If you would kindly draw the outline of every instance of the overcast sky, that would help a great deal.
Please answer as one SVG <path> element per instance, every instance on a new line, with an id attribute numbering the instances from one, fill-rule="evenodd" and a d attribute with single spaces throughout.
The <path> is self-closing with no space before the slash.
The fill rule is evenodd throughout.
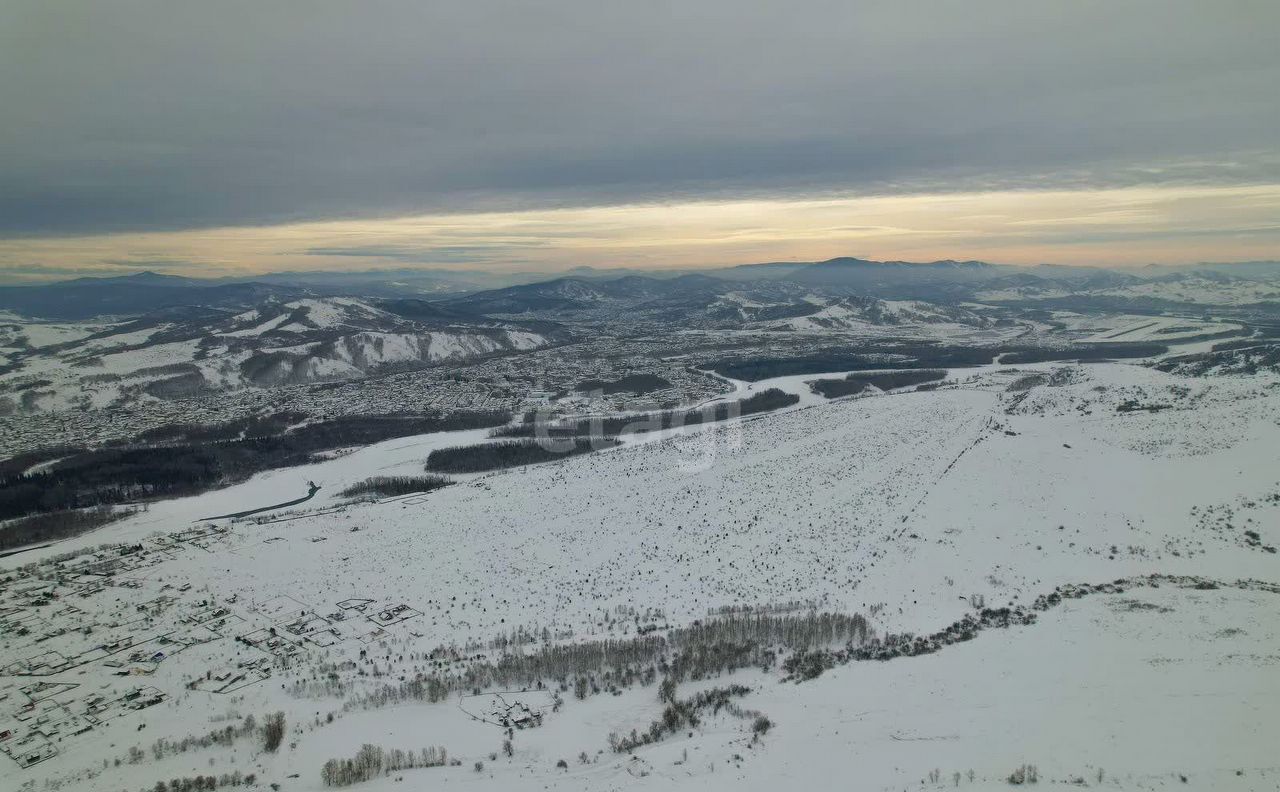
<path id="1" fill-rule="evenodd" d="M 918 242 L 947 217 L 912 218 L 906 196 L 970 196 L 954 215 L 970 217 L 952 255 L 1006 252 L 1005 259 L 1096 263 L 1168 259 L 1171 251 L 1231 260 L 1276 251 L 1280 221 L 1266 221 L 1280 185 L 1280 2 L 1217 0 L 840 2 L 616 2 L 229 0 L 0 0 L 0 265 L 12 273 L 107 268 L 154 260 L 176 271 L 425 265 L 663 265 L 670 249 L 683 263 L 736 263 L 781 252 L 804 259 L 835 251 L 880 256 L 935 249 Z M 983 225 L 990 194 L 1027 194 L 1032 225 L 1061 220 L 1054 235 L 1001 242 L 1000 229 L 1020 218 L 1008 199 L 997 227 Z M 1075 237 L 1061 232 L 1118 195 L 1131 202 L 1137 189 L 1151 198 L 1140 224 L 1126 228 L 1114 214 Z M 726 245 L 713 227 L 702 237 L 680 217 L 708 205 L 761 245 Z M 403 235 L 406 221 L 467 225 L 469 243 Z M 880 228 L 888 205 L 898 211 L 891 236 L 822 236 L 823 229 Z M 509 244 L 508 225 L 538 221 L 537 244 Z M 1183 199 L 1216 207 L 1202 216 L 1163 210 Z M 602 240 L 592 212 L 607 211 L 619 233 Z M 259 240 L 254 255 L 217 246 L 225 239 Z M 662 212 L 680 229 L 678 251 L 663 234 Z M 1178 247 L 1169 234 L 1191 227 L 1200 243 Z M 821 221 L 792 216 L 814 204 L 826 207 Z M 356 242 L 337 246 L 326 232 L 346 228 Z M 1043 199 L 1077 192 L 1057 211 Z M 1117 244 L 1093 246 L 1108 229 Z"/>

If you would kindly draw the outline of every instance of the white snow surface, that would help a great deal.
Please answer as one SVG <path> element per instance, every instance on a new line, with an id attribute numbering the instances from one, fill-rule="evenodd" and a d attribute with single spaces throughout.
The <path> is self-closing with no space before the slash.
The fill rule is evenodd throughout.
<path id="1" fill-rule="evenodd" d="M 610 753 L 605 736 L 644 728 L 662 712 L 653 686 L 565 701 L 542 728 L 517 732 L 511 759 L 501 754 L 502 731 L 472 719 L 460 700 L 344 712 L 340 698 L 293 698 L 285 687 L 313 675 L 318 662 L 360 661 L 361 649 L 392 675 L 413 673 L 410 653 L 502 635 L 518 625 L 586 638 L 628 637 L 631 622 L 604 620 L 619 609 L 661 609 L 670 625 L 686 624 L 721 606 L 808 601 L 828 610 L 871 614 L 876 631 L 932 633 L 971 611 L 972 594 L 993 606 L 1026 603 L 1060 584 L 1095 583 L 1156 573 L 1280 582 L 1280 557 L 1246 543 L 1242 530 L 1256 530 L 1264 545 L 1280 543 L 1280 381 L 1270 375 L 1192 379 L 1128 364 L 1038 365 L 959 370 L 941 390 L 825 400 L 807 391 L 812 376 L 736 385 L 742 391 L 777 386 L 805 395 L 795 409 L 640 439 L 618 448 L 523 469 L 460 477 L 455 485 L 421 496 L 342 506 L 337 491 L 368 476 L 414 474 L 432 448 L 483 441 L 483 430 L 391 440 L 301 468 L 269 472 L 219 492 L 152 504 L 146 512 L 77 539 L 0 560 L 0 570 L 106 542 L 156 542 L 155 535 L 205 525 L 201 518 L 302 496 L 308 479 L 323 486 L 316 498 L 275 515 L 277 521 L 220 523 L 228 532 L 166 546 L 164 561 L 123 576 L 137 584 L 62 601 L 89 615 L 172 596 L 186 609 L 212 598 L 238 620 L 234 629 L 162 660 L 151 675 L 123 681 L 99 661 L 46 677 L 0 676 L 0 732 L 31 681 L 70 682 L 87 691 L 145 683 L 169 694 L 161 704 L 62 739 L 58 756 L 9 777 L 77 789 L 140 790 L 172 777 L 238 769 L 288 789 L 319 790 L 324 760 L 354 755 L 363 742 L 401 749 L 443 744 L 463 766 L 398 772 L 355 789 L 733 789 L 952 789 L 1004 789 L 1015 766 L 1035 764 L 1043 785 L 1081 783 L 1106 789 L 1275 789 L 1280 776 L 1273 740 L 1280 731 L 1280 595 L 1258 590 L 1150 588 L 1067 601 L 1030 625 L 991 630 L 932 655 L 843 665 L 799 685 L 755 669 L 680 687 L 680 695 L 734 681 L 754 688 L 741 704 L 767 713 L 776 727 L 752 745 L 748 723 L 723 714 L 631 755 Z M 336 623 L 332 646 L 301 642 L 303 659 L 229 695 L 186 689 L 185 682 L 264 654 L 231 637 L 279 626 L 303 612 L 328 615 L 352 597 L 407 605 L 420 615 L 378 630 L 364 619 Z M 130 746 L 219 729 L 226 714 L 258 715 L 283 709 L 291 730 L 279 754 L 263 754 L 255 741 L 113 766 Z M 91 637 L 0 637 L 0 664 L 117 635 L 123 628 L 102 627 Z"/>

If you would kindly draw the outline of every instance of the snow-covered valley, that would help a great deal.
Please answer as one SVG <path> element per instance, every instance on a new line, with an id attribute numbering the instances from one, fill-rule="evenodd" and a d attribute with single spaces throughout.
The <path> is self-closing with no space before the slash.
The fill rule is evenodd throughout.
<path id="1" fill-rule="evenodd" d="M 736 384 L 740 390 L 776 387 L 805 395 L 797 406 L 767 415 L 632 438 L 617 448 L 532 467 L 458 477 L 455 485 L 417 496 L 345 505 L 337 492 L 370 475 L 412 474 L 432 448 L 484 440 L 483 430 L 389 441 L 303 467 L 271 471 L 224 490 L 160 503 L 99 531 L 2 559 L 14 577 L 4 590 L 3 723 L 25 747 L 52 745 L 57 753 L 23 772 L 22 782 L 129 791 L 174 777 L 239 770 L 290 789 L 320 789 L 326 760 L 353 756 L 366 743 L 392 748 L 444 747 L 462 765 L 384 772 L 368 789 L 446 785 L 464 788 L 772 788 L 803 769 L 869 789 L 1005 787 L 1014 768 L 1032 764 L 1040 780 L 1112 788 L 1227 788 L 1273 788 L 1279 770 L 1265 736 L 1276 729 L 1277 540 L 1280 522 L 1280 387 L 1274 375 L 1183 378 L 1138 364 L 1043 364 L 953 369 L 938 389 L 827 400 L 810 393 L 803 376 Z M 614 753 L 608 740 L 663 716 L 656 684 L 590 671 L 592 693 L 575 697 L 573 676 L 510 699 L 547 702 L 538 727 L 513 731 L 507 757 L 503 729 L 477 720 L 470 690 L 454 689 L 436 703 L 378 699 L 387 686 L 498 661 L 505 654 L 603 640 L 631 641 L 752 607 L 793 614 L 817 611 L 864 615 L 875 634 L 932 634 L 985 608 L 1024 607 L 1057 588 L 1123 580 L 1125 591 L 1065 600 L 1030 623 L 983 630 L 971 640 L 918 656 L 841 664 L 798 684 L 777 664 L 681 681 L 678 697 L 735 683 L 751 688 L 739 704 L 767 716 L 773 727 L 754 738 L 752 721 L 720 711 L 649 746 Z M 208 733 L 235 718 L 283 710 L 288 732 L 280 750 L 265 754 L 254 736 L 171 754 L 152 743 Z M 206 522 L 201 518 L 303 495 L 308 480 L 323 487 L 315 500 L 255 520 Z M 153 706 L 90 719 L 86 699 L 120 700 L 136 688 L 160 694 Z M 1218 586 L 1149 582 L 1149 575 L 1184 576 Z M 1233 736 L 1229 745 L 1203 740 L 1201 732 Z M 801 650 L 777 646 L 779 660 Z"/>

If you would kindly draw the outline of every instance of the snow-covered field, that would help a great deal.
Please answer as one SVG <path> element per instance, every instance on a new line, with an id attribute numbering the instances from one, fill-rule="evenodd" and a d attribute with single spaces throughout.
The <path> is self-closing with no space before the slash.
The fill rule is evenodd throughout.
<path id="1" fill-rule="evenodd" d="M 480 440 L 483 431 L 398 439 L 201 496 L 164 502 L 87 536 L 1 559 L 0 570 L 63 557 L 0 586 L 0 726 L 31 755 L 52 747 L 57 754 L 26 769 L 11 766 L 12 787 L 150 790 L 158 780 L 239 770 L 286 789 L 319 790 L 325 760 L 353 756 L 365 742 L 389 748 L 445 747 L 462 765 L 397 771 L 360 789 L 772 789 L 799 781 L 812 788 L 900 789 L 1005 788 L 1015 767 L 1035 765 L 1040 782 L 1123 789 L 1275 789 L 1280 779 L 1273 738 L 1280 732 L 1280 594 L 1241 579 L 1278 583 L 1280 528 L 1280 382 L 1272 375 L 1187 379 L 1133 364 L 1047 364 L 955 370 L 938 390 L 822 400 L 797 376 L 737 388 L 781 387 L 804 396 L 795 408 L 673 434 L 638 437 L 618 448 L 538 466 L 472 476 L 425 495 L 344 506 L 336 492 L 366 476 L 416 474 L 430 449 Z M 655 685 L 633 685 L 579 699 L 569 690 L 536 728 L 516 730 L 508 758 L 502 728 L 475 719 L 493 700 L 454 690 L 443 702 L 345 708 L 354 696 L 435 668 L 426 654 L 441 646 L 497 660 L 493 639 L 522 628 L 538 643 L 634 638 L 640 625 L 685 626 L 724 606 L 783 604 L 866 615 L 877 634 L 939 631 L 978 607 L 1026 606 L 1059 586 L 1153 575 L 1196 575 L 1221 587 L 1143 586 L 1064 601 L 1029 624 L 989 630 L 931 655 L 840 664 L 808 682 L 784 682 L 777 666 L 680 684 L 678 696 L 736 682 L 752 689 L 739 704 L 767 714 L 774 728 L 753 740 L 750 722 L 721 712 L 635 752 L 613 753 L 607 735 L 644 729 L 663 713 Z M 277 753 L 263 753 L 256 736 L 174 754 L 152 744 L 210 732 L 274 710 L 284 710 L 289 732 Z M 316 498 L 261 521 L 209 522 L 201 518 L 302 496 L 308 479 L 323 486 Z M 111 542 L 138 543 L 124 555 L 117 548 L 66 558 Z M 510 696 L 543 707 L 548 690 Z"/>

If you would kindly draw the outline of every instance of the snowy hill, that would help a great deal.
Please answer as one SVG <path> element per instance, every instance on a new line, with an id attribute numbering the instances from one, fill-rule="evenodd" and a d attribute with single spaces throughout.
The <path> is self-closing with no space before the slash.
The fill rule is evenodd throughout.
<path id="1" fill-rule="evenodd" d="M 845 297 L 845 298 L 812 299 L 808 301 L 817 309 L 808 315 L 786 319 L 770 326 L 774 329 L 785 329 L 795 331 L 818 331 L 862 328 L 872 326 L 900 328 L 915 325 L 964 325 L 974 328 L 988 327 L 992 321 L 968 309 L 919 301 L 891 301 L 872 298 Z"/>
<path id="2" fill-rule="evenodd" d="M 653 296 L 659 291 L 659 282 L 653 279 L 634 276 L 613 280 L 601 281 L 578 277 L 569 277 L 481 292 L 447 301 L 447 305 L 486 314 L 514 314 L 547 311 L 569 311 L 586 309 Z"/>
<path id="3" fill-rule="evenodd" d="M 570 278 L 479 293 L 439 303 L 446 307 L 509 316 L 534 315 L 567 320 L 612 318 L 648 322 L 667 327 L 678 327 L 802 331 L 816 331 L 947 323 L 983 327 L 989 321 L 964 308 L 916 300 L 894 301 L 836 294 L 787 280 L 736 281 L 702 275 L 687 275 L 665 279 L 632 276 L 610 280 Z"/>
<path id="4" fill-rule="evenodd" d="M 975 299 L 998 302 L 1013 300 L 1060 300 L 1066 298 L 1101 298 L 1158 304 L 1204 306 L 1246 306 L 1269 303 L 1280 303 L 1280 273 L 1267 277 L 1265 273 L 1248 277 L 1237 276 L 1222 269 L 1165 274 L 1157 270 L 1154 277 L 1144 279 L 1132 277 L 1116 282 L 1115 278 L 1101 278 L 1082 281 L 1046 281 L 1024 278 L 1009 278 L 995 281 L 975 294 Z"/>
<path id="5" fill-rule="evenodd" d="M 1279 633 L 1276 543 L 1280 542 L 1280 403 L 1273 374 L 1189 379 L 1140 365 L 1051 363 L 951 371 L 952 384 L 930 391 L 825 401 L 796 377 L 736 387 L 795 389 L 805 401 L 784 412 L 635 439 L 615 449 L 505 472 L 469 475 L 426 495 L 346 504 L 340 490 L 371 475 L 410 475 L 431 449 L 483 440 L 483 431 L 402 438 L 300 469 L 271 471 L 230 489 L 163 503 L 92 534 L 0 562 L 16 579 L 0 593 L 6 619 L 22 619 L 0 652 L 13 713 L 34 697 L 37 717 L 0 720 L 38 761 L 20 776 L 94 788 L 142 790 L 163 779 L 235 770 L 287 788 L 322 791 L 326 761 L 354 757 L 364 744 L 394 749 L 442 746 L 458 765 L 381 768 L 357 788 L 384 791 L 449 784 L 469 789 L 772 789 L 801 775 L 841 778 L 856 756 L 859 789 L 1008 789 L 1008 778 L 1110 789 L 1264 789 L 1277 771 L 1272 743 L 1280 697 L 1272 672 Z M 738 627 L 815 612 L 863 613 L 879 645 L 920 647 L 879 661 L 851 658 L 843 641 L 775 639 L 763 659 L 678 678 L 670 694 L 686 708 L 717 691 L 732 698 L 687 724 L 658 697 L 681 631 L 748 613 Z M 584 647 L 558 674 L 493 683 L 475 673 Z M 256 523 L 199 519 L 303 492 L 308 479 L 323 486 L 318 497 Z M 260 728 L 240 732 L 245 714 L 286 713 L 283 746 L 263 752 Z M 1188 699 L 1204 729 L 1241 731 L 1225 747 L 1186 727 Z M 657 740 L 618 752 L 609 747 L 655 723 Z M 623 647 L 640 659 L 607 668 L 596 659 Z M 514 710 L 538 715 L 508 726 L 497 719 Z M 646 642 L 671 642 L 662 657 L 643 653 Z M 995 621 L 957 639 L 950 627 Z"/>
<path id="6" fill-rule="evenodd" d="M 1241 278 L 1210 272 L 1192 272 L 1183 274 L 1176 274 L 1118 288 L 1098 290 L 1097 295 L 1154 299 L 1208 305 L 1245 305 L 1268 302 L 1280 303 L 1280 279 L 1269 281 Z"/>
<path id="7" fill-rule="evenodd" d="M 220 390 L 330 381 L 359 377 L 387 369 L 465 360 L 495 353 L 532 350 L 549 344 L 554 331 L 456 314 L 410 300 L 379 302 L 345 298 L 305 298 L 280 302 L 270 300 L 248 310 L 233 313 L 214 309 L 170 309 L 118 324 L 84 324 L 10 323 L 0 326 L 0 350 L 8 360 L 0 377 L 0 408 L 8 411 L 59 410 L 80 406 L 105 406 L 125 400 L 177 398 Z"/>

